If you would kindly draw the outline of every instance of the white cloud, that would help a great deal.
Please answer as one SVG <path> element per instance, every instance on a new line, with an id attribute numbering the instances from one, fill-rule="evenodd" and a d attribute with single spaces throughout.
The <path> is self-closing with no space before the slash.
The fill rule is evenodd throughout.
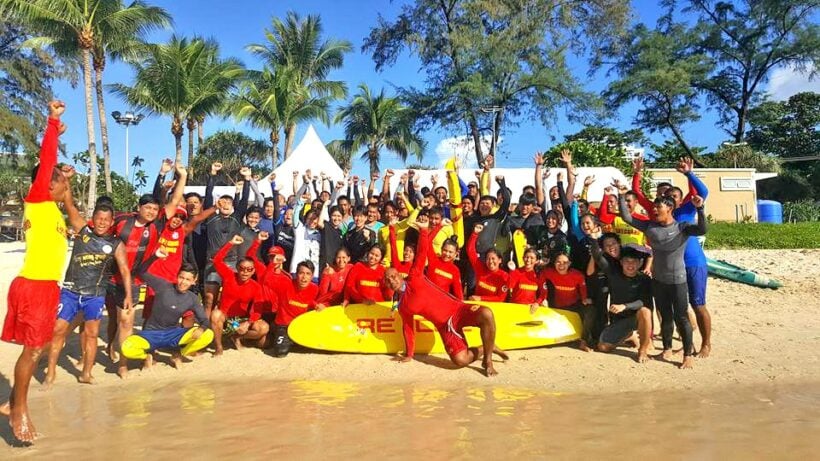
<path id="1" fill-rule="evenodd" d="M 800 72 L 792 67 L 786 67 L 775 69 L 770 77 L 767 92 L 771 98 L 777 101 L 785 100 L 795 94 L 802 92 L 820 92 L 820 78 L 815 78 L 810 81 L 810 75 L 814 70 L 813 66 L 809 65 L 805 72 Z"/>
<path id="2" fill-rule="evenodd" d="M 460 168 L 469 169 L 473 169 L 477 168 L 477 164 L 473 141 L 473 137 L 464 135 L 466 136 L 457 136 L 443 139 L 437 145 L 435 149 L 435 153 L 438 159 L 437 167 L 443 167 L 445 163 L 454 156 L 457 156 Z M 484 135 L 482 138 L 482 148 L 485 154 L 489 151 L 491 139 L 491 135 Z M 501 144 L 503 137 L 499 137 L 498 144 Z"/>

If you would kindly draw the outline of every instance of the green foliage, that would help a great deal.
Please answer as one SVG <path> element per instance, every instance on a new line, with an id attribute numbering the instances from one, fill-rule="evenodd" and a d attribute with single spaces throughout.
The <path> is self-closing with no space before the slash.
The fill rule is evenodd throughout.
<path id="1" fill-rule="evenodd" d="M 576 133 L 565 136 L 565 141 L 570 141 L 581 140 L 608 145 L 621 146 L 632 144 L 641 145 L 648 141 L 646 137 L 641 129 L 632 129 L 622 132 L 610 127 L 606 127 L 601 125 L 590 125 L 585 127 Z"/>
<path id="2" fill-rule="evenodd" d="M 783 203 L 797 201 L 812 197 L 812 188 L 805 177 L 793 171 L 785 170 L 776 177 L 756 182 L 759 199 L 775 200 Z"/>
<path id="3" fill-rule="evenodd" d="M 816 222 L 820 221 L 820 202 L 816 202 L 811 200 L 802 200 L 794 202 L 788 202 L 783 204 L 783 216 L 785 222 Z"/>
<path id="4" fill-rule="evenodd" d="M 403 6 L 397 18 L 391 22 L 381 18 L 365 40 L 363 49 L 372 53 L 377 71 L 394 63 L 400 54 L 406 51 L 418 58 L 426 79 L 425 86 L 400 88 L 400 96 L 408 102 L 418 114 L 419 127 L 424 129 L 434 125 L 461 130 L 465 125 L 473 142 L 478 163 L 483 163 L 482 135 L 493 133 L 496 138 L 502 134 L 505 126 L 533 120 L 549 125 L 554 122 L 559 109 L 566 108 L 569 116 L 576 120 L 600 114 L 601 106 L 593 95 L 583 90 L 568 61 L 571 55 L 583 55 L 590 50 L 596 59 L 598 51 L 620 35 L 629 19 L 629 1 L 621 0 L 557 2 L 553 0 L 515 0 L 500 2 L 496 0 L 453 0 L 446 2 L 431 0 L 417 0 Z"/>
<path id="5" fill-rule="evenodd" d="M 362 159 L 369 161 L 371 175 L 378 173 L 381 149 L 385 148 L 395 153 L 401 160 L 406 161 L 409 155 L 414 155 L 418 160 L 422 159 L 425 142 L 413 129 L 413 113 L 396 98 L 385 96 L 383 89 L 378 95 L 373 95 L 367 85 L 361 83 L 358 93 L 348 106 L 341 108 L 333 121 L 344 124 L 345 138 L 338 146 L 343 151 L 356 152 L 365 147 L 365 152 L 361 155 Z"/>
<path id="6" fill-rule="evenodd" d="M 0 152 L 17 152 L 22 150 L 34 156 L 39 150 L 37 139 L 46 121 L 47 104 L 53 97 L 51 86 L 54 79 L 65 78 L 75 81 L 77 75 L 51 54 L 43 50 L 27 48 L 22 44 L 31 37 L 31 32 L 12 19 L 4 17 L 0 25 L 0 102 Z"/>
<path id="7" fill-rule="evenodd" d="M 89 194 L 90 168 L 89 156 L 88 151 L 74 153 L 71 157 L 77 171 L 75 175 L 72 179 L 72 193 L 77 207 L 82 211 L 87 210 L 88 207 L 86 203 Z M 135 187 L 123 177 L 115 172 L 112 172 L 112 193 L 107 195 L 114 201 L 116 210 L 121 211 L 133 211 L 136 207 L 139 196 Z M 97 176 L 96 180 L 97 190 L 103 190 L 105 178 L 102 176 Z M 102 160 L 98 155 L 97 162 L 98 168 Z M 139 175 L 140 171 L 144 176 L 144 171 L 140 170 L 134 173 Z"/>
<path id="8" fill-rule="evenodd" d="M 723 145 L 718 151 L 713 154 L 702 157 L 707 163 L 708 167 L 719 168 L 754 168 L 760 172 L 780 172 L 780 167 L 779 158 L 753 150 L 749 145 L 727 146 Z"/>
<path id="9" fill-rule="evenodd" d="M 207 177 L 210 173 L 210 165 L 215 162 L 219 162 L 223 164 L 222 172 L 227 178 L 232 183 L 240 178 L 239 171 L 242 166 L 249 166 L 255 174 L 267 175 L 270 171 L 267 160 L 269 151 L 267 144 L 261 140 L 255 140 L 241 132 L 230 130 L 222 130 L 210 136 L 199 146 L 199 150 L 190 169 L 188 184 L 193 185 L 203 185 L 207 183 Z"/>
<path id="10" fill-rule="evenodd" d="M 647 163 L 653 168 L 675 168 L 680 158 L 687 156 L 687 151 L 683 148 L 679 142 L 668 139 L 661 145 L 652 143 L 650 147 L 653 152 L 648 157 Z M 697 146 L 690 146 L 690 150 L 701 156 L 706 149 L 705 147 Z"/>
<path id="11" fill-rule="evenodd" d="M 625 151 L 623 147 L 619 145 L 610 145 L 599 142 L 592 142 L 584 140 L 575 140 L 562 143 L 552 147 L 546 153 L 547 161 L 553 164 L 550 166 L 562 167 L 559 157 L 561 150 L 568 149 L 572 154 L 573 165 L 581 167 L 593 167 L 612 166 L 617 168 L 622 171 L 625 175 L 631 175 L 632 171 L 632 165 L 630 161 L 625 158 Z"/>
<path id="12" fill-rule="evenodd" d="M 621 107 L 632 101 L 637 101 L 643 106 L 637 113 L 633 123 L 651 132 L 670 131 L 687 155 L 697 159 L 697 154 L 684 139 L 682 131 L 684 125 L 700 119 L 697 91 L 694 87 L 695 82 L 704 79 L 712 63 L 705 55 L 690 52 L 695 36 L 682 24 L 663 24 L 653 30 L 640 23 L 631 32 L 626 44 L 608 51 L 617 60 L 612 70 L 620 77 L 611 83 L 604 94 L 610 104 L 615 107 Z"/>
<path id="13" fill-rule="evenodd" d="M 715 223 L 709 225 L 705 246 L 709 249 L 797 249 L 820 248 L 820 222 L 800 222 L 779 224 L 757 223 L 748 224 L 740 223 Z"/>

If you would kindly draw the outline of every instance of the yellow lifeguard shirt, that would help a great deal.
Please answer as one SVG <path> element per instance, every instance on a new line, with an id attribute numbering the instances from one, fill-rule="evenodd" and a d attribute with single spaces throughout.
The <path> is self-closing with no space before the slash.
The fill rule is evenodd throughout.
<path id="1" fill-rule="evenodd" d="M 24 228 L 26 244 L 26 252 L 22 269 L 19 275 L 27 279 L 44 281 L 49 280 L 58 281 L 62 279 L 65 261 L 67 255 L 68 243 L 66 238 L 67 232 L 65 220 L 62 213 L 54 201 L 33 202 L 26 202 L 24 206 Z"/>

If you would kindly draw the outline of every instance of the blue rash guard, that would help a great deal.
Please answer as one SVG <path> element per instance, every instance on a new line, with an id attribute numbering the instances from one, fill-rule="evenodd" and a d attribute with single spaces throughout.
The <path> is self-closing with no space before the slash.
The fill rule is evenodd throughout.
<path id="1" fill-rule="evenodd" d="M 684 252 L 684 263 L 687 268 L 707 266 L 706 256 L 696 237 L 689 237 Z M 696 223 L 697 212 L 695 207 L 689 200 L 673 211 L 673 216 L 677 222 Z M 698 195 L 705 199 L 708 197 L 708 189 L 705 185 L 692 171 L 686 174 L 690 183 L 696 190 Z"/>

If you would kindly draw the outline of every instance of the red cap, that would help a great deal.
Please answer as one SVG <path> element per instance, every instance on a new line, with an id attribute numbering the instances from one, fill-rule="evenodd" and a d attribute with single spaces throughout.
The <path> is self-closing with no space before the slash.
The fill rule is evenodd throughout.
<path id="1" fill-rule="evenodd" d="M 185 207 L 181 206 L 177 206 L 175 211 L 175 215 L 183 215 L 186 220 L 188 216 L 188 214 L 187 210 Z"/>
<path id="2" fill-rule="evenodd" d="M 284 249 L 280 246 L 272 246 L 268 251 L 268 255 L 280 255 L 284 257 L 285 257 L 285 253 Z"/>

